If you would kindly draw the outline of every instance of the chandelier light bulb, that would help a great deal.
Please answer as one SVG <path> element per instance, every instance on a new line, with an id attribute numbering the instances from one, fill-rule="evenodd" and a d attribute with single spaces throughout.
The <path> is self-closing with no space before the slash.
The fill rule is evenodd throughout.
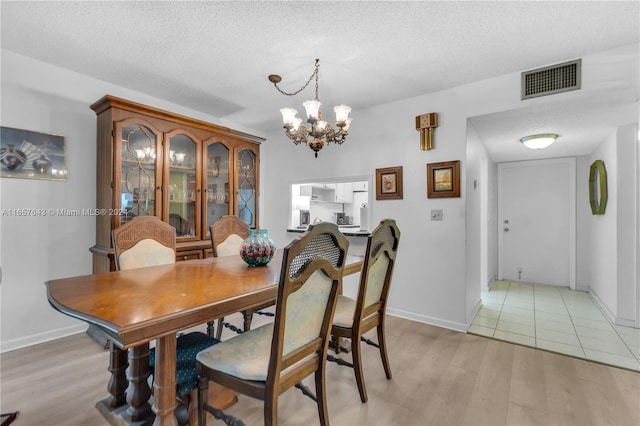
<path id="1" fill-rule="evenodd" d="M 336 115 L 336 121 L 337 123 L 341 123 L 346 122 L 350 112 L 351 112 L 351 108 L 349 106 L 345 105 L 339 105 L 334 107 L 334 111 Z"/>
<path id="2" fill-rule="evenodd" d="M 281 108 L 280 111 L 282 115 L 284 126 L 288 126 L 292 125 L 295 119 L 298 111 L 292 108 Z"/>
<path id="3" fill-rule="evenodd" d="M 298 131 L 299 127 L 302 122 L 302 119 L 298 117 L 295 117 L 293 120 L 292 127 L 291 131 L 296 132 Z"/>
<path id="4" fill-rule="evenodd" d="M 312 100 L 308 100 L 303 103 L 303 105 L 306 111 L 307 118 L 310 119 L 317 120 L 318 118 L 319 113 L 319 109 L 321 105 L 320 101 L 316 99 Z"/>
<path id="5" fill-rule="evenodd" d="M 350 117 L 346 119 L 346 123 L 344 127 L 343 126 L 342 131 L 347 132 L 349 129 L 351 123 L 353 119 L 353 118 Z"/>

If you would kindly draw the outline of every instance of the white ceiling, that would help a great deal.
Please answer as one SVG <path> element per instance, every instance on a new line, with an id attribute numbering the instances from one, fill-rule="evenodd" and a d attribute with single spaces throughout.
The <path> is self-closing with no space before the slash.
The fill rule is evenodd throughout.
<path id="1" fill-rule="evenodd" d="M 319 99 L 327 106 L 346 102 L 356 110 L 490 78 L 553 64 L 640 41 L 640 6 L 638 2 L 589 1 L 413 2 L 272 2 L 268 1 L 220 2 L 15 2 L 1 1 L 1 44 L 2 48 L 166 100 L 264 132 L 280 126 L 279 107 L 297 104 L 313 95 L 313 84 L 294 99 L 283 98 L 267 80 L 269 74 L 281 74 L 283 90 L 298 90 L 313 72 L 314 58 L 321 58 Z M 613 124 L 603 119 L 603 106 L 614 121 L 619 95 L 593 100 L 576 105 L 561 105 L 551 110 L 515 111 L 473 118 L 474 126 L 484 141 L 514 140 L 530 132 L 533 123 L 550 123 L 564 135 L 577 134 L 565 144 L 561 155 L 585 155 L 605 136 Z M 500 151 L 497 144 L 485 143 L 494 161 L 519 159 L 517 153 Z"/>

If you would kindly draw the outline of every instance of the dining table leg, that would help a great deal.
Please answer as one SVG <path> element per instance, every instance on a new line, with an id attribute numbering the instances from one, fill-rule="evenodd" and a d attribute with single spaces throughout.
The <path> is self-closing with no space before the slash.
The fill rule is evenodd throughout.
<path id="1" fill-rule="evenodd" d="M 153 415 L 149 401 L 151 394 L 151 390 L 148 381 L 150 375 L 149 358 L 149 344 L 148 343 L 130 348 L 128 352 L 129 364 L 127 371 L 127 378 L 129 382 L 129 386 L 127 390 L 127 399 L 128 407 L 125 414 L 126 420 L 131 423 L 138 422 L 142 422 L 151 419 Z"/>
<path id="2" fill-rule="evenodd" d="M 154 397 L 153 410 L 156 416 L 153 426 L 177 426 L 177 421 L 174 414 L 174 411 L 177 405 L 176 394 L 176 336 L 173 332 L 172 334 L 165 335 L 156 340 L 155 354 L 156 358 L 155 364 L 154 383 Z"/>
<path id="3" fill-rule="evenodd" d="M 109 396 L 104 402 L 105 406 L 110 409 L 114 409 L 126 405 L 126 391 L 128 384 L 126 376 L 126 370 L 128 365 L 127 356 L 127 351 L 121 349 L 111 341 L 110 344 L 110 357 L 108 370 L 111 375 L 107 387 Z"/>

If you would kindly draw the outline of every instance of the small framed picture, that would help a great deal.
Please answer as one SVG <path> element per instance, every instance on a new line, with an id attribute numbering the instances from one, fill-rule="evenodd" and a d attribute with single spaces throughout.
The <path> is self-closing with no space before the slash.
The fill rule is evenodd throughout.
<path id="1" fill-rule="evenodd" d="M 0 177 L 55 180 L 66 180 L 67 171 L 65 161 L 66 154 L 64 136 L 6 127 L 0 127 Z"/>
<path id="2" fill-rule="evenodd" d="M 392 167 L 376 169 L 376 200 L 403 199 L 403 189 L 402 166 L 397 167 Z"/>
<path id="3" fill-rule="evenodd" d="M 428 198 L 437 198 L 460 197 L 460 160 L 454 161 L 427 164 L 427 194 Z"/>

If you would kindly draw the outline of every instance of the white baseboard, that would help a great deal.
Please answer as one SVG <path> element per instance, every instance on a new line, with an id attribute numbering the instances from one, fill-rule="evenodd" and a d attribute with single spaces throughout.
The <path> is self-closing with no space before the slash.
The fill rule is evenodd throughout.
<path id="1" fill-rule="evenodd" d="M 615 323 L 615 316 L 613 313 L 606 305 L 598 296 L 594 291 L 589 288 L 587 291 L 588 291 L 591 297 L 598 306 L 600 309 L 608 318 L 612 323 Z"/>
<path id="2" fill-rule="evenodd" d="M 428 316 L 414 313 L 402 310 L 391 308 L 387 308 L 387 314 L 394 316 L 411 320 L 457 331 L 462 332 L 466 332 L 467 328 L 468 328 L 466 324 L 449 321 L 438 318 Z"/>
<path id="3" fill-rule="evenodd" d="M 479 310 L 482 306 L 482 299 L 478 300 L 476 305 L 473 310 L 472 313 L 468 319 L 467 322 L 465 330 L 465 333 L 469 328 L 473 320 L 477 314 Z"/>
<path id="4" fill-rule="evenodd" d="M 490 291 L 490 290 L 497 279 L 497 277 L 495 276 L 493 276 L 490 281 L 487 285 L 487 290 L 485 291 Z"/>
<path id="5" fill-rule="evenodd" d="M 624 318 L 619 318 L 617 316 L 614 322 L 617 325 L 619 325 L 627 327 L 636 328 L 640 329 L 640 325 L 636 324 L 635 320 L 631 320 Z"/>
<path id="6" fill-rule="evenodd" d="M 639 328 L 639 324 L 636 324 L 636 320 L 626 318 L 622 318 L 613 313 L 606 305 L 598 296 L 595 292 L 589 289 L 589 293 L 592 298 L 601 310 L 608 318 L 614 324 L 628 327 Z"/>
<path id="7" fill-rule="evenodd" d="M 87 329 L 87 324 L 83 322 L 79 324 L 63 328 L 27 336 L 15 339 L 0 342 L 0 353 L 8 352 L 41 343 L 83 332 Z"/>

